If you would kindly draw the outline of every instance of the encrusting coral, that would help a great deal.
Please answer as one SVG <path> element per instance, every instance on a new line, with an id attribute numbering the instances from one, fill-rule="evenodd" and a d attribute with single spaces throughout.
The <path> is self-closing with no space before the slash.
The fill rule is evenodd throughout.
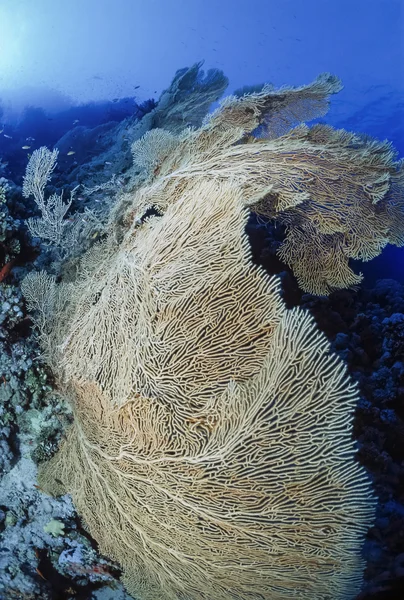
<path id="1" fill-rule="evenodd" d="M 339 90 L 336 77 L 322 76 L 308 87 L 261 92 L 229 99 L 196 130 L 189 129 L 178 135 L 153 130 L 132 146 L 134 159 L 144 170 L 136 192 L 123 198 L 112 211 L 109 236 L 83 256 L 75 281 L 58 284 L 43 274 L 29 276 L 22 286 L 32 308 L 36 308 L 43 348 L 62 387 L 69 396 L 76 419 L 55 458 L 40 467 L 40 487 L 56 494 L 68 492 L 102 552 L 121 563 L 128 590 L 140 600 L 351 599 L 360 589 L 364 564 L 360 554 L 365 532 L 372 522 L 376 503 L 363 468 L 354 460 L 355 448 L 351 437 L 353 411 L 358 397 L 341 360 L 331 355 L 325 338 L 302 309 L 286 310 L 275 279 L 253 264 L 245 228 L 250 209 L 279 218 L 288 224 L 290 251 L 284 251 L 305 286 L 323 290 L 350 284 L 348 257 L 358 252 L 364 259 L 382 247 L 393 230 L 401 242 L 399 195 L 392 195 L 391 181 L 396 182 L 392 151 L 385 146 L 318 126 L 312 135 L 305 125 L 289 130 L 298 122 L 325 114 L 328 95 Z M 304 250 L 295 250 L 291 238 L 304 220 L 310 225 L 319 266 L 315 273 L 300 268 L 308 260 Z M 386 225 L 360 239 L 377 217 Z M 360 230 L 346 224 L 348 218 L 358 218 Z"/>

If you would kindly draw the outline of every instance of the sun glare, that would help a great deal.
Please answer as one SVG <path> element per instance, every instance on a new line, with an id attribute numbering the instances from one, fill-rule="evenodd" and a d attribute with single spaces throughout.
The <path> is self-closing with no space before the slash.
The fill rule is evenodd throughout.
<path id="1" fill-rule="evenodd" d="M 1 85 L 11 84 L 17 72 L 22 65 L 21 41 L 22 37 L 21 22 L 18 29 L 15 24 L 16 18 L 11 18 L 9 13 L 4 8 L 0 8 L 0 71 Z"/>

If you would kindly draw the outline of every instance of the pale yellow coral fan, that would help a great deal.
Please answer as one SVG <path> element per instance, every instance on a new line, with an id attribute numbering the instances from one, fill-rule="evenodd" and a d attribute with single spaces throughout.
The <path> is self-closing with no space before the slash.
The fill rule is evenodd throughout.
<path id="1" fill-rule="evenodd" d="M 70 397 L 76 419 L 57 455 L 40 469 L 40 486 L 54 493 L 71 493 L 77 509 L 103 552 L 121 563 L 127 588 L 138 600 L 285 600 L 295 596 L 305 600 L 347 600 L 359 593 L 364 565 L 360 550 L 376 506 L 364 471 L 356 461 L 351 422 L 358 394 L 341 361 L 329 353 L 328 343 L 305 312 L 285 309 L 276 280 L 253 264 L 245 228 L 251 208 L 287 225 L 284 253 L 304 288 L 311 286 L 318 292 L 358 282 L 349 267 L 348 256 L 367 258 L 381 250 L 387 238 L 401 242 L 401 180 L 391 147 L 322 126 L 291 128 L 295 122 L 325 110 L 328 94 L 340 88 L 337 79 L 326 76 L 305 89 L 263 92 L 227 102 L 197 130 L 187 130 L 176 136 L 157 130 L 133 145 L 134 160 L 144 171 L 135 192 L 112 212 L 111 223 L 119 217 L 119 236 L 115 232 L 83 256 L 75 281 L 51 285 L 54 301 L 49 327 L 42 330 L 42 343 L 52 351 L 52 364 L 60 385 Z M 30 303 L 39 307 L 43 284 L 35 301 L 35 277 L 29 283 Z M 254 129 L 269 136 L 258 140 L 249 135 Z M 145 216 L 152 206 L 159 214 Z"/>
<path id="2" fill-rule="evenodd" d="M 309 119 L 325 111 L 327 95 L 340 89 L 340 82 L 330 76 L 322 76 L 308 87 L 283 91 L 266 90 L 239 98 L 232 97 L 207 119 L 201 129 L 186 131 L 176 138 L 167 132 L 152 132 L 133 147 L 134 157 L 140 164 L 152 163 L 146 156 L 153 156 L 153 169 L 148 168 L 148 186 L 141 187 L 131 206 L 128 223 L 153 205 L 163 212 L 169 203 L 175 201 L 184 190 L 198 184 L 199 177 L 234 180 L 243 192 L 243 202 L 254 212 L 277 221 L 286 227 L 286 238 L 279 252 L 280 258 L 291 267 L 303 290 L 322 295 L 336 289 L 353 286 L 361 282 L 361 276 L 354 273 L 349 264 L 350 259 L 367 261 L 377 256 L 388 243 L 404 244 L 404 196 L 403 163 L 395 161 L 396 153 L 390 144 L 322 125 L 290 127 L 298 120 Z M 254 130 L 265 136 L 258 139 L 247 134 Z M 308 244 L 299 243 L 304 236 Z"/>
<path id="3" fill-rule="evenodd" d="M 122 564 L 127 589 L 140 600 L 189 598 L 196 599 L 285 599 L 298 592 L 300 598 L 351 598 L 359 591 L 364 564 L 359 551 L 374 511 L 374 501 L 362 469 L 354 460 L 354 446 L 351 438 L 352 414 L 357 395 L 340 360 L 329 355 L 327 340 L 318 333 L 310 317 L 298 309 L 288 312 L 281 300 L 276 281 L 251 263 L 249 245 L 244 229 L 248 217 L 239 187 L 227 181 L 199 181 L 198 192 L 185 193 L 160 216 L 148 221 L 139 230 L 129 230 L 120 246 L 103 254 L 84 259 L 76 290 L 71 290 L 70 324 L 63 332 L 55 331 L 61 347 L 63 371 L 76 419 L 58 455 L 40 470 L 40 486 L 54 493 L 70 492 L 78 511 L 103 552 Z"/>

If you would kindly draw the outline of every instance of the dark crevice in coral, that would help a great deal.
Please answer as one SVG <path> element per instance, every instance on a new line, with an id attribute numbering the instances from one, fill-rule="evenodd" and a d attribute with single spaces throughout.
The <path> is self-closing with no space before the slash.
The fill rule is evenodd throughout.
<path id="1" fill-rule="evenodd" d="M 44 549 L 37 549 L 37 555 L 39 559 L 38 567 L 34 576 L 41 588 L 45 590 L 49 600 L 71 600 L 73 597 L 76 600 L 87 600 L 91 597 L 92 592 L 105 586 L 105 582 L 88 582 L 84 585 L 82 581 L 78 583 L 71 578 L 63 575 L 55 568 L 50 557 L 48 550 Z M 28 564 L 26 567 L 32 576 L 32 568 Z M 113 575 L 119 577 L 119 571 Z"/>

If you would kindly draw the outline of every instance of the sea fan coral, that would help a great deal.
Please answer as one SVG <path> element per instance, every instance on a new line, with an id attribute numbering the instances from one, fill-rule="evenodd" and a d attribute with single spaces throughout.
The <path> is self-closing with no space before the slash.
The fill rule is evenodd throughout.
<path id="1" fill-rule="evenodd" d="M 187 193 L 160 218 L 149 221 L 140 232 L 128 236 L 102 273 L 83 264 L 83 284 L 76 288 L 73 315 L 63 347 L 65 375 L 68 379 L 76 420 L 58 455 L 42 469 L 40 485 L 53 492 L 69 491 L 89 530 L 104 553 L 122 563 L 128 589 L 138 598 L 290 598 L 292 591 L 304 598 L 349 598 L 359 590 L 363 566 L 359 549 L 375 508 L 364 473 L 355 461 L 350 422 L 357 395 L 340 361 L 329 355 L 326 339 L 317 332 L 310 317 L 300 310 L 286 311 L 274 280 L 252 265 L 243 229 L 248 216 L 234 185 L 201 182 L 198 197 Z M 86 361 L 83 361 L 83 340 L 87 340 Z"/>
<path id="2" fill-rule="evenodd" d="M 339 89 L 339 81 L 327 75 L 302 89 L 275 91 L 271 89 L 227 101 L 197 130 L 188 130 L 176 136 L 155 133 L 136 143 L 132 153 L 144 170 L 138 190 L 111 213 L 111 223 L 120 228 L 83 256 L 74 281 L 58 284 L 39 275 L 27 281 L 30 303 L 38 308 L 43 341 L 60 384 L 71 400 L 76 419 L 57 455 L 40 469 L 40 486 L 54 493 L 70 492 L 78 510 L 102 551 L 122 565 L 128 590 L 141 600 L 272 599 L 349 599 L 359 592 L 364 564 L 360 554 L 364 535 L 373 518 L 375 502 L 365 472 L 354 459 L 355 448 L 351 436 L 353 411 L 358 395 L 341 361 L 329 353 L 329 345 L 304 310 L 286 310 L 275 279 L 253 264 L 245 230 L 250 207 L 278 218 L 308 203 L 307 216 L 321 260 L 344 261 L 346 248 L 378 248 L 378 241 L 361 242 L 352 227 L 346 231 L 343 195 L 351 218 L 372 221 L 391 190 L 392 156 L 386 147 L 367 142 L 353 153 L 353 139 L 319 126 L 311 136 L 304 126 L 291 130 L 299 103 L 298 119 L 326 109 L 328 94 Z M 315 279 L 310 271 L 304 281 L 339 287 L 346 282 L 339 271 L 322 271 Z M 389 221 L 383 239 L 400 217 L 399 200 L 380 217 Z M 328 220 L 324 204 L 335 202 L 338 187 L 341 217 L 334 210 Z M 270 112 L 286 115 L 280 136 Z M 270 138 L 257 141 L 249 135 L 260 127 Z M 364 189 L 356 207 L 349 203 L 355 190 Z M 53 299 L 46 305 L 44 283 Z M 289 226 L 300 228 L 299 213 Z M 343 170 L 353 162 L 345 182 Z M 50 313 L 45 327 L 41 315 Z M 152 206 L 158 214 L 146 216 Z"/>

